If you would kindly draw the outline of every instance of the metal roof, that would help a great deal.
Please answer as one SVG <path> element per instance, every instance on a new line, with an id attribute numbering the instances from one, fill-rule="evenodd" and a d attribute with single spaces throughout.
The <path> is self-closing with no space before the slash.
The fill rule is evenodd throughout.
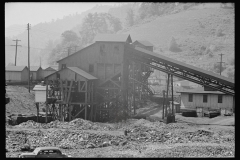
<path id="1" fill-rule="evenodd" d="M 86 79 L 91 80 L 97 79 L 97 78 L 90 74 L 77 67 L 65 67 L 80 75 L 81 76 L 85 77 Z"/>
<path id="2" fill-rule="evenodd" d="M 140 43 L 145 46 L 155 46 L 153 44 L 146 40 L 137 40 L 133 43 L 139 42 L 137 43 Z"/>
<path id="3" fill-rule="evenodd" d="M 94 39 L 94 42 L 100 41 L 109 42 L 125 42 L 129 41 L 131 44 L 132 42 L 131 38 L 129 34 L 97 34 Z"/>
<path id="4" fill-rule="evenodd" d="M 201 69 L 191 65 L 175 60 L 171 58 L 169 58 L 165 56 L 155 53 L 145 49 L 138 47 L 133 48 L 133 47 L 129 45 L 124 45 L 127 46 L 133 50 L 138 52 L 138 54 L 144 57 L 144 56 L 149 58 L 149 56 L 154 59 L 160 59 L 158 60 L 169 64 L 170 64 L 175 67 L 183 69 L 187 71 L 193 72 L 202 76 L 205 77 L 213 78 L 222 83 L 226 84 L 230 86 L 234 86 L 234 82 L 232 79 L 216 74 L 216 73 Z"/>
<path id="5" fill-rule="evenodd" d="M 42 67 L 39 66 L 30 66 L 30 71 L 36 71 Z"/>
<path id="6" fill-rule="evenodd" d="M 190 90 L 175 91 L 178 93 L 188 93 L 203 94 L 226 94 L 219 91 L 207 91 L 196 89 L 189 89 Z"/>
<path id="7" fill-rule="evenodd" d="M 25 67 L 27 68 L 27 66 L 7 66 L 5 67 L 5 71 L 20 71 L 24 70 Z"/>

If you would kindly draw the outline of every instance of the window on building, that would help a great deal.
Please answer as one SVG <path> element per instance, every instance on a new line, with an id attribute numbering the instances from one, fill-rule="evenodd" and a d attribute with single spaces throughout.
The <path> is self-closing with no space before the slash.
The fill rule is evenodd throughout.
<path id="1" fill-rule="evenodd" d="M 60 79 L 60 74 L 59 73 L 55 74 L 57 75 L 57 79 Z"/>
<path id="2" fill-rule="evenodd" d="M 192 102 L 193 102 L 193 94 L 189 94 L 189 100 L 187 101 Z"/>
<path id="3" fill-rule="evenodd" d="M 203 95 L 203 102 L 206 103 L 207 103 L 207 97 L 208 99 L 207 95 Z"/>
<path id="4" fill-rule="evenodd" d="M 114 46 L 115 54 L 119 54 L 119 46 Z"/>
<path id="5" fill-rule="evenodd" d="M 94 65 L 93 64 L 89 64 L 89 71 L 90 73 L 94 72 Z"/>
<path id="6" fill-rule="evenodd" d="M 66 64 L 62 64 L 62 69 L 66 68 Z"/>
<path id="7" fill-rule="evenodd" d="M 218 103 L 222 103 L 222 97 L 223 99 L 222 95 L 218 95 Z"/>
<path id="8" fill-rule="evenodd" d="M 100 46 L 100 53 L 103 57 L 105 54 L 105 45 L 103 44 L 101 45 Z"/>

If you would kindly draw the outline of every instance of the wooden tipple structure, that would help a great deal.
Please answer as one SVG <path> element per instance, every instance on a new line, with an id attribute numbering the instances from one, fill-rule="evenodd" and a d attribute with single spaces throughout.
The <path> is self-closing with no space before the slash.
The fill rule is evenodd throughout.
<path id="1" fill-rule="evenodd" d="M 154 94 L 147 84 L 147 80 L 153 70 L 141 64 L 128 61 L 126 56 L 127 52 L 125 45 L 132 43 L 130 35 L 122 35 L 100 34 L 94 38 L 95 43 L 92 44 L 73 54 L 58 61 L 59 65 L 58 71 L 46 77 L 46 82 L 47 86 L 51 86 L 51 89 L 47 91 L 48 106 L 47 111 L 52 114 L 53 119 L 65 120 L 69 121 L 75 118 L 83 118 L 94 121 L 105 121 L 116 118 L 122 115 L 133 115 L 135 112 L 136 101 L 140 103 L 148 96 Z M 129 74 L 129 78 L 123 74 Z"/>
<path id="2" fill-rule="evenodd" d="M 94 121 L 108 121 L 112 119 L 124 118 L 135 114 L 136 106 L 149 96 L 153 95 L 153 91 L 148 84 L 148 78 L 154 69 L 167 73 L 168 79 L 166 97 L 168 97 L 169 88 L 170 84 L 170 80 L 173 81 L 173 76 L 179 77 L 220 91 L 231 95 L 235 94 L 233 81 L 225 77 L 198 68 L 152 52 L 152 48 L 140 47 L 138 43 L 132 43 L 130 35 L 112 34 L 99 34 L 94 38 L 94 43 L 58 61 L 59 66 L 58 71 L 50 75 L 45 78 L 47 86 L 51 85 L 51 89 L 47 91 L 47 111 L 49 110 L 54 119 L 65 120 L 71 120 L 75 118 L 83 118 Z M 173 86 L 172 88 L 172 96 L 173 94 Z"/>

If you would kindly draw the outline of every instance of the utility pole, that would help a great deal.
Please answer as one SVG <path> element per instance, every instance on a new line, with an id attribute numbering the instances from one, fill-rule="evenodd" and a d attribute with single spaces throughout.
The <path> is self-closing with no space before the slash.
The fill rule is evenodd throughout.
<path id="1" fill-rule="evenodd" d="M 29 94 L 30 92 L 30 41 L 29 34 L 30 26 L 28 22 L 27 26 L 28 34 L 28 65 L 29 73 L 28 82 Z"/>
<path id="2" fill-rule="evenodd" d="M 41 66 L 41 56 L 40 58 L 40 68 Z"/>
<path id="3" fill-rule="evenodd" d="M 22 41 L 17 39 L 12 41 L 16 41 L 16 45 L 10 45 L 12 46 L 16 46 L 15 57 L 15 65 L 16 67 L 17 55 L 17 46 L 21 46 L 22 45 L 18 45 L 18 41 Z"/>
<path id="4" fill-rule="evenodd" d="M 220 76 L 221 74 L 222 70 L 221 72 L 222 68 L 222 63 L 226 63 L 224 62 L 222 62 L 222 55 L 225 55 L 221 53 L 222 54 L 218 54 L 221 56 L 221 61 L 216 63 L 220 63 Z"/>
<path id="5" fill-rule="evenodd" d="M 71 47 L 67 47 L 68 49 L 68 57 L 70 55 L 70 51 Z"/>

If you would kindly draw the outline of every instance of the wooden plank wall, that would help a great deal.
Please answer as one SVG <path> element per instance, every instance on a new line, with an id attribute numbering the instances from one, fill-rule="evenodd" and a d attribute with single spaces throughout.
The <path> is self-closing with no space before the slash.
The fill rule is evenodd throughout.
<path id="1" fill-rule="evenodd" d="M 93 45 L 89 47 L 87 47 L 80 52 L 63 60 L 59 62 L 60 69 L 62 64 L 66 64 L 67 67 L 78 67 L 87 72 L 89 72 L 89 64 L 93 64 L 94 66 L 94 72 L 90 74 L 102 80 L 103 80 L 109 76 L 111 75 L 114 70 L 115 66 L 116 67 L 115 71 L 120 71 L 120 66 L 122 62 L 122 56 L 124 52 L 124 43 L 118 42 L 98 42 Z M 104 45 L 104 54 L 100 53 L 100 45 Z M 106 69 L 106 71 L 100 71 L 103 69 L 98 69 L 99 67 L 102 68 L 101 64 L 105 64 L 104 69 Z M 104 75 L 102 75 L 103 72 Z M 111 67 L 111 72 L 110 70 Z"/>
<path id="2" fill-rule="evenodd" d="M 209 108 L 217 109 L 222 108 L 232 108 L 233 106 L 233 97 L 229 95 L 223 95 L 223 98 L 222 103 L 218 103 L 218 95 L 212 94 L 208 94 L 208 101 L 207 103 L 203 103 L 203 94 L 193 94 L 193 102 L 188 102 L 188 95 L 190 94 L 182 93 L 181 96 L 181 106 L 187 108 L 194 108 L 198 107 Z"/>

